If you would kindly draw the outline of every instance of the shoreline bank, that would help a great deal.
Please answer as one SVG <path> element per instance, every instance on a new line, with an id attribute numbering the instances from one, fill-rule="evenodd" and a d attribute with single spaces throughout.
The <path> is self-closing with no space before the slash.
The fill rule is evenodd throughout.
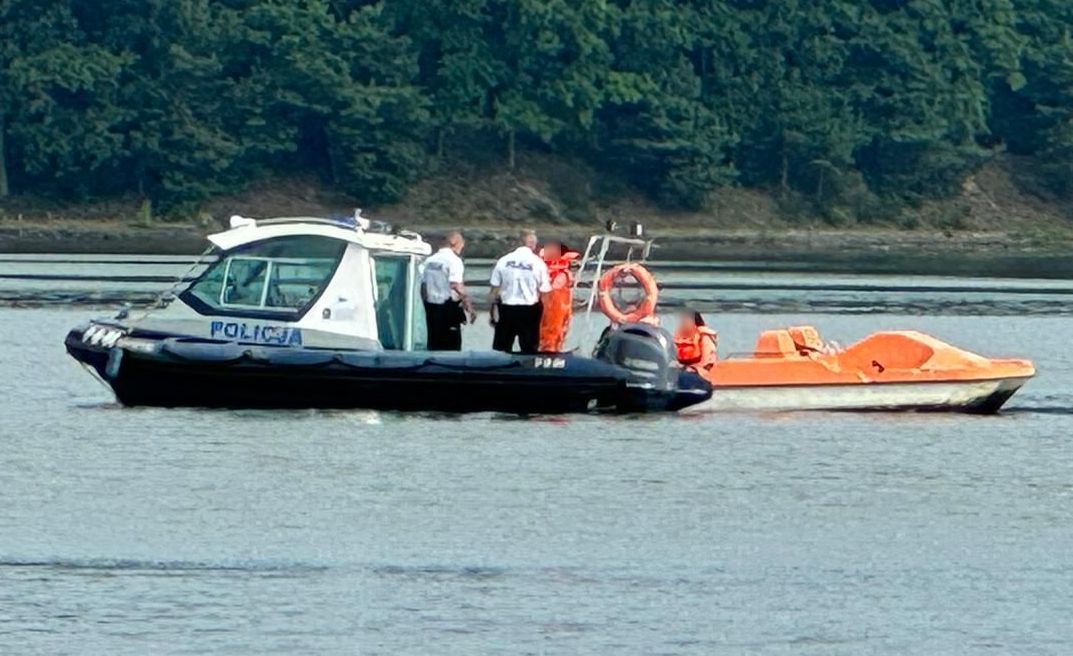
<path id="1" fill-rule="evenodd" d="M 825 229 L 720 230 L 701 226 L 651 228 L 647 236 L 655 240 L 653 259 L 665 261 L 708 262 L 737 262 L 750 269 L 749 263 L 781 263 L 783 270 L 799 263 L 804 270 L 837 272 L 1057 278 L 1073 278 L 1073 233 L 1054 232 L 1028 236 L 997 232 L 872 229 L 845 230 Z M 196 255 L 206 250 L 205 235 L 223 229 L 215 225 L 172 224 L 140 225 L 126 223 L 58 221 L 50 223 L 0 223 L 0 254 L 52 253 L 63 254 Z M 467 239 L 467 256 L 486 258 L 497 257 L 512 247 L 516 225 L 460 226 Z M 573 225 L 533 225 L 542 238 L 558 238 L 574 248 L 583 248 L 594 227 Z M 422 225 L 411 226 L 430 240 L 452 228 L 443 226 Z"/>

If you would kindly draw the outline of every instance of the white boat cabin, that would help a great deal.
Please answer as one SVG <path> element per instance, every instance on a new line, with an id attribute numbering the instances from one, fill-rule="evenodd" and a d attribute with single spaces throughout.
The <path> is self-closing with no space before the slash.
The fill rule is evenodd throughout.
<path id="1" fill-rule="evenodd" d="M 358 213 L 352 221 L 298 218 L 260 220 L 232 216 L 231 229 L 208 237 L 218 250 L 218 258 L 166 308 L 148 312 L 133 323 L 137 329 L 149 332 L 268 345 L 399 350 L 424 350 L 426 343 L 425 319 L 419 291 L 422 262 L 431 252 L 430 245 L 414 232 L 378 231 Z"/>

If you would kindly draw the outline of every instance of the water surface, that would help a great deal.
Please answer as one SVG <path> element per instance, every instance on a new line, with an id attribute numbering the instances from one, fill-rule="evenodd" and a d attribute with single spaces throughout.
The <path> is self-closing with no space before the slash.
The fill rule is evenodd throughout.
<path id="1" fill-rule="evenodd" d="M 878 328 L 914 327 L 987 354 L 1032 357 L 1041 373 L 998 417 L 821 414 L 518 418 L 494 415 L 456 416 L 362 412 L 255 412 L 119 408 L 105 390 L 62 352 L 65 331 L 95 311 L 77 307 L 0 308 L 0 376 L 5 382 L 0 411 L 0 653 L 95 654 L 499 654 L 1067 654 L 1073 652 L 1073 467 L 1070 457 L 1073 369 L 1067 319 L 1045 312 L 983 317 L 944 315 L 942 293 L 930 292 L 930 312 L 764 314 L 742 310 L 712 315 L 725 350 L 747 350 L 760 328 L 807 322 L 844 344 Z M 491 338 L 483 323 L 466 334 L 467 345 L 484 346 Z"/>

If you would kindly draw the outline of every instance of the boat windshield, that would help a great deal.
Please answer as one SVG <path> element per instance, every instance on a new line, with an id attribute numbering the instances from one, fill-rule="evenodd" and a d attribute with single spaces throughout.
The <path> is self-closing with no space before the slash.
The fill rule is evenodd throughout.
<path id="1" fill-rule="evenodd" d="M 259 316 L 298 319 L 319 296 L 332 277 L 346 247 L 345 242 L 321 236 L 291 236 L 256 242 L 223 254 L 181 297 L 202 314 L 220 314 L 240 316 Z"/>

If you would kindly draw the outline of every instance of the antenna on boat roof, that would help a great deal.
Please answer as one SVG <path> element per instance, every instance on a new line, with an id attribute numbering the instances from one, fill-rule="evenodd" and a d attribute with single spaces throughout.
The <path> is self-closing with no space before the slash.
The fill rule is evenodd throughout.
<path id="1" fill-rule="evenodd" d="M 629 237 L 636 239 L 642 239 L 644 236 L 644 225 L 637 221 L 631 221 L 627 227 L 626 232 Z M 604 228 L 607 233 L 615 233 L 619 228 L 619 224 L 613 219 L 607 219 L 604 223 Z"/>
<path id="2" fill-rule="evenodd" d="M 353 217 L 357 228 L 364 231 L 367 230 L 371 227 L 371 222 L 369 219 L 362 217 L 362 208 L 356 208 Z"/>
<path id="3" fill-rule="evenodd" d="M 249 218 L 243 217 L 240 215 L 232 215 L 229 220 L 229 227 L 232 229 L 243 227 L 251 227 L 256 226 L 256 220 Z"/>

